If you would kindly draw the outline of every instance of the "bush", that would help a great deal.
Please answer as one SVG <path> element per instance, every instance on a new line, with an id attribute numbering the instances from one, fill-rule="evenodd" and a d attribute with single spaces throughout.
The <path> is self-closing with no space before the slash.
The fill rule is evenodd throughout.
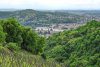
<path id="1" fill-rule="evenodd" d="M 13 51 L 17 51 L 21 48 L 19 47 L 18 46 L 16 43 L 9 42 L 11 43 L 7 43 L 9 44 L 6 46 L 9 50 Z"/>

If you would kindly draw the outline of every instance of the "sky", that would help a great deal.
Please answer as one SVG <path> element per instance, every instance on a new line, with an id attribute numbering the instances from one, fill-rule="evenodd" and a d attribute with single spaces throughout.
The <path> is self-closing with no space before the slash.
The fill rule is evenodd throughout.
<path id="1" fill-rule="evenodd" d="M 80 9 L 87 10 L 100 10 L 100 0 L 0 0 L 0 9 L 12 9 L 10 8 L 17 9 L 28 9 L 43 10 L 76 10 Z"/>

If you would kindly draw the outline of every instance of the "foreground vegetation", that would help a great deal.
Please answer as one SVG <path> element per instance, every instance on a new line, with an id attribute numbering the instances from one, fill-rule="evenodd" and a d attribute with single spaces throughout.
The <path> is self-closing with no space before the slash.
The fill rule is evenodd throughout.
<path id="1" fill-rule="evenodd" d="M 38 33 L 33 32 L 35 31 L 30 28 L 22 26 L 14 19 L 8 19 L 6 20 L 1 20 L 0 23 L 0 43 L 1 43 L 12 51 L 15 50 L 19 50 L 20 48 L 33 53 L 34 54 L 38 54 L 42 52 L 43 45 L 45 44 L 44 39 L 43 37 L 40 37 L 36 34 Z"/>
<path id="2" fill-rule="evenodd" d="M 38 35 L 35 31 L 28 27 L 25 27 L 21 25 L 14 19 L 7 19 L 5 20 L 0 20 L 0 66 L 3 67 L 100 67 L 100 22 L 98 22 L 94 20 L 90 22 L 89 22 L 85 25 L 73 30 L 66 31 L 55 34 L 54 34 L 48 38 L 47 39 L 43 37 L 38 36 Z"/>
<path id="3" fill-rule="evenodd" d="M 33 32 L 35 31 L 30 28 L 27 28 L 23 26 L 22 26 L 14 19 L 8 19 L 6 20 L 1 20 L 0 23 L 0 67 L 64 67 L 64 63 L 63 65 L 61 64 L 56 63 L 58 62 L 52 61 L 48 61 L 44 60 L 41 56 L 39 56 L 42 52 L 43 51 L 43 47 L 45 43 L 45 38 L 41 37 L 38 36 L 37 33 Z"/>
<path id="4" fill-rule="evenodd" d="M 100 67 L 100 22 L 98 22 L 94 20 L 90 22 L 89 22 L 85 25 L 74 30 L 71 30 L 62 32 L 55 34 L 47 39 L 47 45 L 45 47 L 43 56 L 44 55 L 45 55 L 47 59 L 53 59 L 59 62 L 65 63 L 69 66 L 74 67 Z"/>
<path id="5" fill-rule="evenodd" d="M 66 67 L 65 64 L 58 64 L 57 62 L 53 61 L 47 61 L 43 59 L 39 56 L 38 55 L 34 55 L 25 51 L 21 50 L 22 51 L 12 52 L 8 49 L 4 47 L 0 46 L 0 67 Z"/>

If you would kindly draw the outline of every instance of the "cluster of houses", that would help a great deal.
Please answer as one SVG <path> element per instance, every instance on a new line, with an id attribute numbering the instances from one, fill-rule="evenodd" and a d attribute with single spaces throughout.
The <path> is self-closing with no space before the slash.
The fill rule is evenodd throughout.
<path id="1" fill-rule="evenodd" d="M 69 23 L 65 24 L 53 24 L 47 27 L 36 27 L 35 31 L 36 29 L 36 32 L 39 32 L 37 33 L 43 36 L 47 36 L 47 37 L 54 33 L 61 32 L 65 30 L 75 29 L 76 28 L 84 24 L 80 23 L 82 24 L 78 23 Z"/>

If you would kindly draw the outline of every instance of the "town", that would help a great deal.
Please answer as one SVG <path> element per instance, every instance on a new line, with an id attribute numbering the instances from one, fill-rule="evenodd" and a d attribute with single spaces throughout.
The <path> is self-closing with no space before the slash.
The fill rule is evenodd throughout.
<path id="1" fill-rule="evenodd" d="M 53 24 L 49 26 L 36 27 L 35 30 L 40 36 L 46 36 L 47 37 L 53 34 L 54 33 L 63 32 L 61 31 L 74 29 L 76 28 L 83 25 L 84 24 L 86 23 L 69 23 L 63 24 L 65 23 L 61 24 Z"/>

